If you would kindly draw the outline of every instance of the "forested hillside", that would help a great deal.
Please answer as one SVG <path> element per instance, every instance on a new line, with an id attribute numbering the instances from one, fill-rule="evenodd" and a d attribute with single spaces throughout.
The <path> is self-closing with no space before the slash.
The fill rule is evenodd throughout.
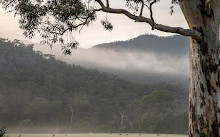
<path id="1" fill-rule="evenodd" d="M 132 39 L 125 41 L 119 41 L 108 43 L 100 44 L 93 47 L 91 48 L 100 49 L 113 49 L 117 51 L 126 51 L 124 50 L 130 51 L 149 52 L 153 52 L 159 54 L 163 54 L 175 57 L 182 57 L 186 55 L 188 55 L 189 49 L 190 41 L 189 37 L 179 36 L 181 35 L 176 35 L 168 37 L 161 37 L 154 35 L 149 35 L 145 34 L 147 35 L 142 35 Z"/>
<path id="2" fill-rule="evenodd" d="M 167 37 L 161 37 L 154 35 L 145 34 L 125 41 L 119 41 L 101 44 L 95 46 L 90 49 L 95 50 L 112 50 L 116 53 L 124 55 L 123 53 L 132 53 L 132 55 L 128 55 L 128 58 L 133 58 L 139 64 L 135 67 L 131 67 L 133 66 L 128 67 L 126 71 L 122 71 L 118 70 L 112 72 L 122 78 L 136 82 L 141 83 L 152 83 L 150 82 L 156 83 L 159 81 L 164 81 L 171 84 L 178 84 L 188 88 L 189 82 L 188 84 L 189 57 L 190 38 L 178 35 L 171 36 Z M 152 64 L 150 63 L 154 62 L 156 63 L 152 65 L 156 68 L 151 67 L 151 70 L 148 70 L 148 64 Z M 154 70 L 158 70 L 162 69 L 162 72 L 158 71 L 154 74 Z M 173 69 L 176 70 L 172 72 L 166 71 L 167 67 L 169 71 Z M 145 66 L 145 69 L 140 67 L 141 66 Z M 160 66 L 158 64 L 164 64 Z M 182 66 L 179 69 L 178 66 Z M 150 58 L 152 60 L 147 60 Z"/>
<path id="3" fill-rule="evenodd" d="M 62 53 L 59 49 L 51 51 L 48 47 L 47 53 L 55 54 L 55 56 L 71 64 L 77 64 L 86 68 L 95 69 L 109 73 L 114 74 L 121 78 L 134 82 L 141 83 L 141 84 L 150 83 L 154 84 L 156 83 L 165 82 L 170 84 L 179 85 L 183 86 L 184 88 L 188 88 L 189 66 L 189 38 L 177 35 L 168 37 L 161 37 L 153 35 L 149 35 L 145 34 L 147 35 L 142 35 L 129 40 L 112 42 L 110 43 L 100 44 L 88 49 L 81 49 L 73 50 L 73 54 L 67 57 L 57 54 Z M 36 50 L 40 50 L 45 52 L 45 48 L 40 45 L 35 45 L 34 48 Z"/>
<path id="4" fill-rule="evenodd" d="M 9 132 L 35 132 L 39 133 L 52 132 L 117 132 L 137 132 L 160 133 L 187 133 L 187 107 L 188 102 L 187 91 L 177 86 L 169 85 L 164 83 L 158 84 L 139 84 L 120 79 L 113 75 L 99 72 L 96 70 L 85 69 L 79 66 L 73 65 L 69 65 L 63 62 L 56 60 L 52 55 L 44 55 L 40 52 L 34 52 L 31 45 L 27 46 L 17 41 L 12 42 L 1 39 L 0 42 L 0 126 L 6 126 Z"/>

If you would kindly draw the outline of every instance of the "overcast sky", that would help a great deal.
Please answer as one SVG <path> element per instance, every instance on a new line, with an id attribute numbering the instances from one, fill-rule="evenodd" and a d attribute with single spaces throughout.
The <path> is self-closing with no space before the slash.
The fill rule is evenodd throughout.
<path id="1" fill-rule="evenodd" d="M 133 21 L 122 15 L 115 15 L 103 13 L 98 13 L 98 18 L 93 24 L 88 27 L 86 27 L 82 30 L 80 35 L 78 31 L 73 34 L 75 38 L 80 44 L 80 48 L 88 48 L 96 44 L 109 42 L 121 40 L 126 40 L 137 36 L 143 34 L 155 34 L 161 36 L 166 36 L 172 34 L 169 34 L 157 31 L 156 30 L 152 31 L 150 26 L 145 23 L 136 23 Z M 186 22 L 184 18 L 178 5 L 174 7 L 175 9 L 175 14 L 171 15 L 169 14 L 171 5 L 170 1 L 165 0 L 161 0 L 161 2 L 154 7 L 154 16 L 156 23 L 160 23 L 172 26 L 177 26 L 187 28 Z M 0 29 L 1 27 L 0 36 L 2 38 L 26 40 L 35 43 L 40 43 L 39 36 L 32 39 L 27 39 L 22 35 L 23 31 L 19 29 L 18 17 L 14 17 L 13 13 L 7 13 L 2 9 L 0 9 Z M 107 15 L 109 21 L 113 24 L 114 28 L 111 32 L 104 30 L 102 24 L 101 26 L 100 21 L 106 18 Z M 111 6 L 116 8 L 123 7 L 124 3 L 123 2 L 124 0 L 119 1 L 117 0 L 111 0 Z M 147 13 L 147 11 L 144 12 Z"/>

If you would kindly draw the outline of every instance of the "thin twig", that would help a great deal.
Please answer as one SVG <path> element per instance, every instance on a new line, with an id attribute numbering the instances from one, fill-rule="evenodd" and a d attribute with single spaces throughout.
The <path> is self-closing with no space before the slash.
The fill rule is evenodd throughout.
<path id="1" fill-rule="evenodd" d="M 141 0 L 141 5 L 140 16 L 142 16 L 144 7 L 144 0 Z"/>
<path id="2" fill-rule="evenodd" d="M 158 0 L 154 0 L 154 1 L 150 3 L 150 10 L 149 8 L 150 12 L 150 17 L 153 23 L 152 26 L 152 30 L 154 30 L 155 26 L 155 22 L 153 16 L 153 11 L 152 9 L 153 3 L 154 5 L 157 1 Z"/>
<path id="3" fill-rule="evenodd" d="M 109 7 L 109 0 L 106 0 L 106 7 Z"/>

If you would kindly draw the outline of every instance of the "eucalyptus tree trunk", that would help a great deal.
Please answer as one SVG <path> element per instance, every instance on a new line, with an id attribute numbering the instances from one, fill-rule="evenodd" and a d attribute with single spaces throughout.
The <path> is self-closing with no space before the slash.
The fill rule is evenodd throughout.
<path id="1" fill-rule="evenodd" d="M 219 128 L 220 115 L 220 111 L 218 103 L 219 85 L 218 73 L 219 59 L 219 38 L 218 13 L 218 0 L 182 0 L 180 3 L 181 8 L 184 15 L 190 28 L 200 31 L 202 34 L 202 40 L 196 40 L 191 37 L 190 52 L 190 78 L 189 101 L 189 135 L 191 137 L 198 137 L 202 136 L 211 137 L 220 137 Z"/>

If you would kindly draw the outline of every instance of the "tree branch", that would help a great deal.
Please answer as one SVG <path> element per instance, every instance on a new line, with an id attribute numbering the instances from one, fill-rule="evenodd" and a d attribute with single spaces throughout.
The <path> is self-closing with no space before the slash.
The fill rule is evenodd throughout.
<path id="1" fill-rule="evenodd" d="M 152 8 L 153 4 L 157 2 L 157 0 L 154 0 L 154 1 L 150 3 L 150 9 L 149 7 L 150 13 L 150 17 L 153 23 L 152 27 L 152 31 L 153 29 L 154 31 L 155 23 L 153 16 L 153 12 Z"/>
<path id="2" fill-rule="evenodd" d="M 109 7 L 109 0 L 106 0 L 106 7 Z"/>
<path id="3" fill-rule="evenodd" d="M 141 5 L 142 3 L 141 7 L 140 14 L 139 16 L 142 16 L 144 7 L 144 0 L 141 0 Z"/>
<path id="4" fill-rule="evenodd" d="M 105 6 L 101 0 L 95 0 L 101 7 L 102 8 L 96 11 L 101 11 L 109 13 L 120 14 L 122 14 L 133 20 L 135 20 L 137 22 L 142 22 L 147 23 L 152 26 L 154 26 L 155 29 L 158 30 L 165 32 L 176 33 L 185 36 L 190 36 L 198 41 L 202 39 L 202 36 L 200 32 L 192 29 L 186 29 L 179 27 L 172 27 L 160 24 L 154 24 L 154 22 L 149 18 L 141 16 L 137 16 L 124 9 L 115 9 L 108 7 Z"/>

